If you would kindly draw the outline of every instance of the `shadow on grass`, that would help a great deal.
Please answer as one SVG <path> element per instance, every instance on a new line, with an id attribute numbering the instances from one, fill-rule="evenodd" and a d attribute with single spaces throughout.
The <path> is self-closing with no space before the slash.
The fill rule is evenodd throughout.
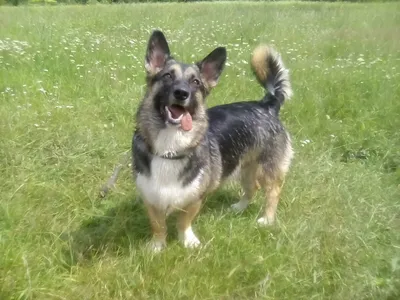
<path id="1" fill-rule="evenodd" d="M 69 268 L 78 263 L 82 263 L 89 261 L 94 257 L 100 256 L 106 252 L 118 255 L 122 255 L 134 247 L 147 242 L 151 237 L 151 229 L 145 208 L 140 200 L 133 200 L 125 199 L 106 211 L 103 215 L 91 217 L 83 222 L 76 231 L 67 234 L 63 237 L 67 244 L 63 251 L 63 261 L 65 266 Z M 225 210 L 233 203 L 239 200 L 238 191 L 231 189 L 222 189 L 215 192 L 207 198 L 201 211 L 200 214 L 208 214 L 218 212 Z M 168 230 L 168 241 L 177 240 L 176 223 L 176 214 L 172 214 L 167 220 Z"/>
<path id="2" fill-rule="evenodd" d="M 227 187 L 222 187 L 208 196 L 204 203 L 202 210 L 199 214 L 206 212 L 218 211 L 222 209 L 226 210 L 233 204 L 240 200 L 240 195 L 237 189 L 229 186 L 225 186 Z"/>
<path id="3" fill-rule="evenodd" d="M 132 200 L 122 200 L 113 207 L 105 211 L 103 215 L 91 217 L 83 221 L 80 226 L 76 231 L 68 233 L 64 239 L 68 241 L 63 253 L 66 266 L 72 266 L 78 263 L 90 260 L 94 257 L 101 255 L 105 252 L 112 252 L 118 254 L 131 247 L 132 244 L 136 244 L 146 239 L 150 238 L 150 228 L 144 208 L 140 201 Z"/>

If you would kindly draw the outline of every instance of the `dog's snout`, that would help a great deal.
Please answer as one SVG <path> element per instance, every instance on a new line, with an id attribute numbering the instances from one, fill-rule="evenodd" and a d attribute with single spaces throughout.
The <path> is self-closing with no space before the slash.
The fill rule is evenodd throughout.
<path id="1" fill-rule="evenodd" d="M 189 96 L 190 92 L 185 88 L 179 87 L 174 90 L 173 94 L 176 100 L 181 101 L 182 101 L 186 100 Z"/>

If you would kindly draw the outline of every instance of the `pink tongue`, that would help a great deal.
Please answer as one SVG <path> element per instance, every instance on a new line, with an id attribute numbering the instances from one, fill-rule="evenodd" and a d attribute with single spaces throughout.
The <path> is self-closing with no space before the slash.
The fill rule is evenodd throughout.
<path id="1" fill-rule="evenodd" d="M 178 106 L 174 105 L 170 106 L 168 108 L 171 113 L 171 115 L 174 119 L 178 119 L 181 115 L 185 113 L 185 109 L 184 111 L 183 107 Z"/>
<path id="2" fill-rule="evenodd" d="M 182 107 L 173 105 L 169 107 L 169 111 L 171 112 L 171 116 L 175 119 L 179 118 L 183 113 L 183 116 L 180 122 L 181 122 L 181 127 L 183 130 L 188 131 L 192 129 L 192 118 L 189 112 L 185 111 Z"/>
<path id="3" fill-rule="evenodd" d="M 188 131 L 192 129 L 192 118 L 189 112 L 185 112 L 181 120 L 181 128 L 186 131 Z"/>

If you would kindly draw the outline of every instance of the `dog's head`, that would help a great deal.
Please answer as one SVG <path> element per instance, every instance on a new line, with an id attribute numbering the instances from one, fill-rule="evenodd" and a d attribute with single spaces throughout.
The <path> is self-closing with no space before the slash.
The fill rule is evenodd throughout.
<path id="1" fill-rule="evenodd" d="M 171 55 L 167 40 L 161 31 L 154 31 L 149 39 L 145 59 L 145 67 L 147 74 L 147 93 L 143 104 L 146 108 L 148 117 L 151 109 L 151 125 L 141 118 L 147 125 L 153 127 L 155 126 L 160 130 L 167 127 L 172 127 L 187 133 L 199 130 L 195 127 L 206 127 L 207 121 L 205 103 L 205 99 L 213 87 L 215 87 L 222 72 L 226 61 L 226 49 L 222 47 L 217 48 L 202 60 L 193 64 L 187 64 L 176 61 Z"/>

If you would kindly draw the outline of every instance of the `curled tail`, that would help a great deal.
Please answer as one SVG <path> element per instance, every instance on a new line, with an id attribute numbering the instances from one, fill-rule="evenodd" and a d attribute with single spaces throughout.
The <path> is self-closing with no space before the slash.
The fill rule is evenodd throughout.
<path id="1" fill-rule="evenodd" d="M 285 100 L 289 100 L 293 93 L 289 77 L 289 71 L 285 67 L 279 53 L 272 48 L 266 45 L 259 45 L 253 52 L 251 62 L 251 66 L 259 83 L 266 89 L 266 94 L 262 101 L 262 102 L 275 109 L 278 114 L 280 107 L 284 104 Z"/>

